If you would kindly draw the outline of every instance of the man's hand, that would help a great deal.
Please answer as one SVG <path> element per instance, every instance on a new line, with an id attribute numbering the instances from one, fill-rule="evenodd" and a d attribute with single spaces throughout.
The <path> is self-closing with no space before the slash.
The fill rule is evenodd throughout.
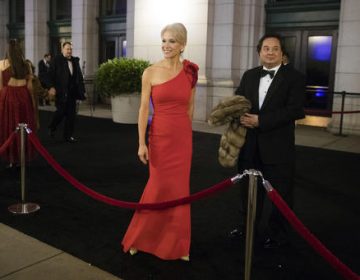
<path id="1" fill-rule="evenodd" d="M 56 93 L 56 89 L 53 87 L 51 87 L 48 91 L 49 97 L 51 98 L 55 97 Z"/>
<path id="2" fill-rule="evenodd" d="M 244 127 L 249 128 L 255 128 L 259 126 L 258 115 L 254 114 L 245 113 L 244 115 L 240 117 L 240 122 Z"/>

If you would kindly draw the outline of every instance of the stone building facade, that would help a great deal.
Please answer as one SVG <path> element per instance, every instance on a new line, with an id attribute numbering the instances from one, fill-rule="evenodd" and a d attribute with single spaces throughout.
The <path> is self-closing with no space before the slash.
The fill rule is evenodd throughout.
<path id="1" fill-rule="evenodd" d="M 273 6 L 280 11 L 273 22 L 280 22 L 281 16 L 286 14 L 282 4 L 287 2 L 291 4 L 292 0 L 183 0 L 172 3 L 173 0 L 135 0 L 126 2 L 126 14 L 119 18 L 111 16 L 103 17 L 101 2 L 113 4 L 118 1 L 80 0 L 73 0 L 69 2 L 71 6 L 71 17 L 68 22 L 59 20 L 52 24 L 52 10 L 57 0 L 24 0 L 23 28 L 12 25 L 10 0 L 0 0 L 0 53 L 5 54 L 7 40 L 15 34 L 22 36 L 26 57 L 37 64 L 46 52 L 52 51 L 53 41 L 57 32 L 72 41 L 74 55 L 80 57 L 85 76 L 92 78 L 108 47 L 114 52 L 112 43 L 103 44 L 111 34 L 117 34 L 116 44 L 126 49 L 115 54 L 145 59 L 151 62 L 161 59 L 160 38 L 160 30 L 166 23 L 183 22 L 188 30 L 188 43 L 183 57 L 198 63 L 200 68 L 194 120 L 202 122 L 206 121 L 212 108 L 222 98 L 233 95 L 235 89 L 245 71 L 259 64 L 256 46 L 258 40 L 270 26 L 268 9 Z M 332 78 L 332 90 L 338 92 L 360 93 L 360 36 L 358 31 L 360 27 L 360 1 L 354 0 L 329 1 L 318 0 L 319 6 L 329 2 L 330 12 L 337 7 L 338 16 L 336 24 L 336 54 L 334 62 L 334 72 Z M 343 133 L 360 134 L 360 114 L 346 114 L 343 121 Z M 345 101 L 345 111 L 360 110 L 360 95 L 347 95 Z M 338 132 L 341 116 L 334 114 L 329 116 L 328 129 L 332 132 Z M 330 110 L 339 111 L 341 104 L 341 95 L 333 95 Z M 306 26 L 301 27 L 297 22 L 301 30 L 306 30 Z M 301 11 L 301 6 L 292 8 Z M 291 30 L 291 22 L 287 28 Z M 304 4 L 310 2 L 305 0 Z"/>

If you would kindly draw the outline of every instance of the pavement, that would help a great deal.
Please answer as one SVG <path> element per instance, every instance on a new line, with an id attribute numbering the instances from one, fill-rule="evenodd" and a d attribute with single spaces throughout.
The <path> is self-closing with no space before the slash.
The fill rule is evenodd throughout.
<path id="1" fill-rule="evenodd" d="M 53 247 L 0 223 L 0 280 L 72 280 L 111 280 L 120 279 L 65 252 Z M 296 144 L 300 145 L 347 152 L 360 153 L 360 135 L 339 136 L 331 134 L 322 125 L 328 120 L 319 119 L 320 126 L 310 126 L 304 123 L 296 125 Z M 94 107 L 84 103 L 79 106 L 79 114 L 82 115 L 100 118 L 111 118 L 111 112 L 110 105 L 98 105 Z M 193 130 L 210 133 L 216 133 L 221 134 L 225 127 L 219 127 L 213 128 L 202 122 L 193 122 Z M 54 110 L 53 106 L 42 106 L 40 110 Z"/>

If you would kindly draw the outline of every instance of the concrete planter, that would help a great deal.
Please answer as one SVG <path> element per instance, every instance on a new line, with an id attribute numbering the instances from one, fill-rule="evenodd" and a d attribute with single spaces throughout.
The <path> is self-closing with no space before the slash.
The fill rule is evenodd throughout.
<path id="1" fill-rule="evenodd" d="M 114 122 L 119 123 L 136 124 L 138 120 L 138 115 L 140 104 L 140 99 L 141 95 L 136 93 L 132 93 L 134 94 L 123 94 L 113 97 L 111 97 L 112 117 Z"/>

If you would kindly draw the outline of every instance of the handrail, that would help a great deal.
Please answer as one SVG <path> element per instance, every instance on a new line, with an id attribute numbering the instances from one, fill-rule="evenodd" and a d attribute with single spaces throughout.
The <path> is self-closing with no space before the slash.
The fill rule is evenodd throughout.
<path id="1" fill-rule="evenodd" d="M 356 92 L 352 92 L 340 91 L 342 92 L 336 91 L 329 91 L 328 94 L 331 95 L 341 95 L 341 107 L 340 111 L 335 111 L 321 110 L 321 113 L 319 109 L 319 113 L 322 114 L 340 114 L 339 133 L 335 135 L 341 136 L 345 136 L 343 133 L 343 126 L 344 118 L 344 114 L 349 114 L 360 113 L 360 110 L 350 111 L 345 111 L 345 99 L 347 95 L 360 96 L 360 93 Z M 316 112 L 316 110 L 309 109 L 305 109 L 305 113 L 308 112 Z"/>

